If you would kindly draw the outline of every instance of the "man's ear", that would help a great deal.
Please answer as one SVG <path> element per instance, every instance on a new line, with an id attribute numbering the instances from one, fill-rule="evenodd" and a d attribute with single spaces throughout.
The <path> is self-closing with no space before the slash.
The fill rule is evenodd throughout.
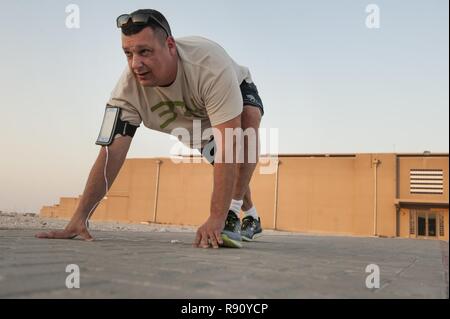
<path id="1" fill-rule="evenodd" d="M 167 45 L 169 49 L 172 53 L 176 52 L 176 46 L 175 39 L 171 36 L 169 36 L 166 40 Z"/>

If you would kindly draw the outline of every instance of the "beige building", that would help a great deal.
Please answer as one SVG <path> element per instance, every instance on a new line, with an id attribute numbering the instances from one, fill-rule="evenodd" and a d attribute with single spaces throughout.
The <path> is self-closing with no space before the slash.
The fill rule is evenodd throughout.
<path id="1" fill-rule="evenodd" d="M 281 155 L 277 158 L 262 157 L 252 180 L 252 194 L 264 228 L 288 231 L 366 236 L 377 236 L 449 240 L 448 184 L 448 169 L 449 165 L 448 154 L 355 154 L 317 155 Z M 169 158 L 153 158 L 149 159 L 127 159 L 106 198 L 100 203 L 93 216 L 93 220 L 108 220 L 132 222 L 149 222 L 188 225 L 200 225 L 208 216 L 213 181 L 212 177 L 213 167 L 197 158 L 184 158 L 181 163 L 175 163 Z M 42 207 L 41 215 L 46 217 L 69 218 L 76 208 L 79 198 L 61 198 L 58 205 Z"/>

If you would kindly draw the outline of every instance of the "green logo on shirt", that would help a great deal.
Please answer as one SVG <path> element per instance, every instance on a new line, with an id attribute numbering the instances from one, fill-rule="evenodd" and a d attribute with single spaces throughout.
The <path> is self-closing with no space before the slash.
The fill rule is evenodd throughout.
<path id="1" fill-rule="evenodd" d="M 175 107 L 185 107 L 185 103 L 181 101 L 163 101 L 159 103 L 150 108 L 152 112 L 154 112 L 164 106 L 167 106 L 167 108 L 163 108 L 163 111 L 158 114 L 161 118 L 167 114 L 169 114 L 170 115 L 168 119 L 160 125 L 160 128 L 163 129 L 167 127 L 171 122 L 175 121 L 178 115 L 175 111 Z"/>
<path id="2" fill-rule="evenodd" d="M 158 114 L 160 118 L 169 115 L 167 119 L 161 124 L 160 123 L 160 128 L 163 129 L 167 127 L 171 123 L 177 119 L 178 115 L 176 111 L 176 107 L 181 108 L 184 117 L 188 118 L 199 117 L 205 117 L 205 111 L 199 108 L 192 102 L 194 106 L 195 110 L 189 109 L 183 101 L 162 101 L 150 108 L 153 113 L 159 109 L 163 110 Z"/>

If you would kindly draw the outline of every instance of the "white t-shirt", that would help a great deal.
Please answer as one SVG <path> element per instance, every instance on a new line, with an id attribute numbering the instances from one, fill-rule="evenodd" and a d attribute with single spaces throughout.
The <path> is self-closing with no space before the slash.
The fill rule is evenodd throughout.
<path id="1" fill-rule="evenodd" d="M 179 59 L 176 79 L 173 84 L 168 87 L 144 87 L 135 78 L 131 70 L 127 67 L 115 87 L 107 104 L 121 108 L 121 119 L 137 126 L 142 123 L 147 128 L 171 134 L 174 128 L 183 128 L 189 131 L 193 135 L 193 120 L 201 120 L 201 131 L 233 119 L 241 113 L 243 108 L 243 103 L 240 86 L 243 81 L 252 82 L 251 76 L 248 68 L 238 65 L 226 52 L 221 46 L 214 42 L 201 37 L 183 37 L 175 40 Z M 192 147 L 200 144 L 204 146 L 208 141 L 191 139 L 188 146 Z"/>

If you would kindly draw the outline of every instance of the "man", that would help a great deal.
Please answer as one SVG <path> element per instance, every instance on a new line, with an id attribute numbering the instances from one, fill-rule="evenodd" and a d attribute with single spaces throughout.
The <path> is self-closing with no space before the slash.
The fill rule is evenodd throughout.
<path id="1" fill-rule="evenodd" d="M 142 123 L 148 128 L 172 134 L 178 127 L 192 132 L 195 121 L 200 122 L 202 128 L 212 128 L 213 139 L 199 141 L 191 140 L 189 146 L 200 149 L 202 153 L 214 166 L 214 184 L 209 218 L 198 229 L 194 245 L 201 248 L 225 246 L 230 241 L 251 240 L 262 232 L 260 219 L 252 202 L 249 184 L 258 159 L 257 150 L 255 159 L 250 161 L 250 136 L 244 142 L 244 162 L 235 160 L 226 162 L 226 154 L 237 154 L 239 144 L 234 136 L 232 143 L 226 142 L 226 130 L 253 130 L 258 144 L 258 130 L 264 109 L 256 87 L 253 83 L 248 69 L 237 64 L 218 44 L 201 37 L 173 38 L 169 24 L 163 15 L 156 10 L 144 9 L 117 17 L 117 26 L 122 30 L 122 47 L 129 64 L 113 91 L 107 107 L 116 107 L 121 112 L 116 126 L 122 125 L 119 133 L 112 134 L 110 145 L 102 148 L 88 178 L 82 198 L 71 220 L 63 231 L 36 234 L 37 238 L 55 238 L 68 239 L 79 236 L 87 240 L 93 239 L 88 230 L 87 221 L 98 203 L 105 195 L 105 185 L 112 184 L 124 161 L 136 128 Z M 242 209 L 245 215 L 241 226 L 239 214 Z"/>

